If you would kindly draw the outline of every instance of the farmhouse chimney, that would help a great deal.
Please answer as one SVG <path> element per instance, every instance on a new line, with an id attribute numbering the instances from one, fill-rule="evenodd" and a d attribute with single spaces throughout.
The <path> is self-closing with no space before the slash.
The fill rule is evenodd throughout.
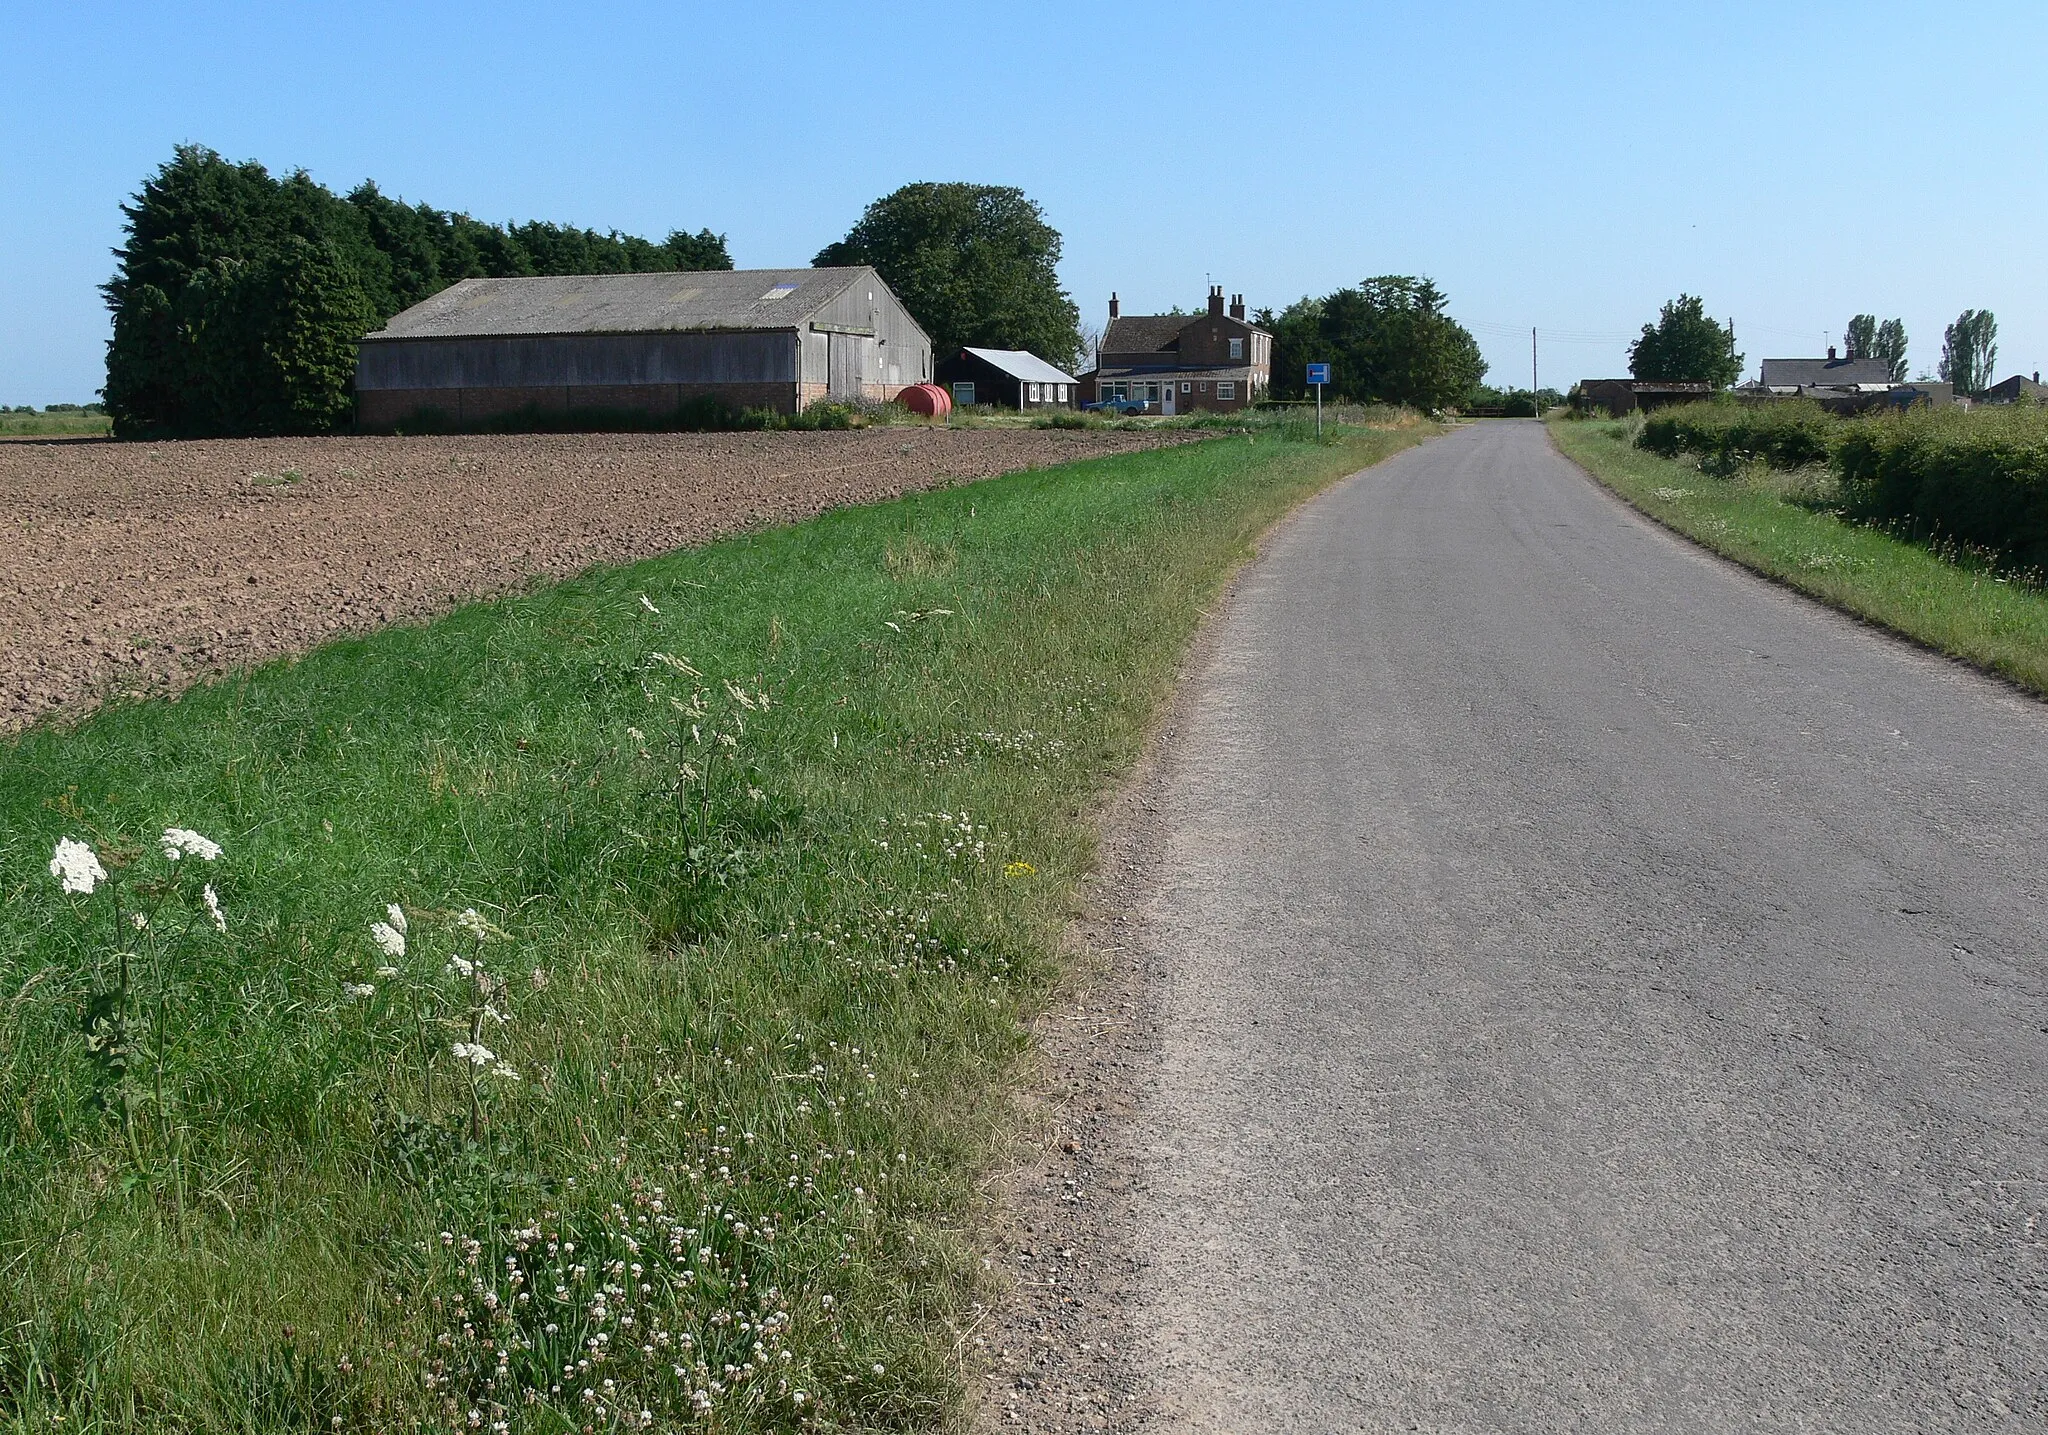
<path id="1" fill-rule="evenodd" d="M 1109 301 L 1109 316 L 1113 321 L 1120 316 L 1120 306 L 1117 294 L 1113 292 Z"/>
<path id="2" fill-rule="evenodd" d="M 1243 296 L 1239 294 L 1234 296 L 1229 307 L 1229 314 L 1231 318 L 1241 322 L 1245 320 L 1246 314 L 1246 308 Z"/>
<path id="3" fill-rule="evenodd" d="M 1208 315 L 1212 318 L 1221 318 L 1224 313 L 1224 300 L 1222 286 L 1212 285 L 1208 298 Z"/>
<path id="4" fill-rule="evenodd" d="M 1837 351 L 1835 346 L 1829 345 L 1827 357 L 1829 361 L 1835 361 L 1837 358 Z"/>

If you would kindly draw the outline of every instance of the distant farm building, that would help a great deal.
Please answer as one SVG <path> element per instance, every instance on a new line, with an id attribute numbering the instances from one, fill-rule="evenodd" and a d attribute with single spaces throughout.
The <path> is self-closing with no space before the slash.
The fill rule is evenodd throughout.
<path id="1" fill-rule="evenodd" d="M 1600 407 L 1616 418 L 1637 411 L 1649 411 L 1673 404 L 1699 401 L 1712 397 L 1717 390 L 1712 383 L 1701 381 L 1651 381 L 1628 379 L 1583 379 L 1577 386 L 1578 404 L 1584 408 Z"/>
<path id="2" fill-rule="evenodd" d="M 1766 359 L 1761 362 L 1759 388 L 1775 396 L 1813 396 L 1815 390 L 1827 391 L 1831 395 L 1862 393 L 1883 393 L 1894 386 L 1889 362 L 1881 358 L 1838 357 L 1836 350 L 1831 346 L 1825 359 Z"/>
<path id="3" fill-rule="evenodd" d="M 872 268 L 861 267 L 467 279 L 397 315 L 360 343 L 356 382 L 358 425 L 386 429 L 428 412 L 455 426 L 469 426 L 532 411 L 546 416 L 630 411 L 658 418 L 700 398 L 791 415 L 821 400 L 885 402 L 905 386 L 933 378 L 930 340 Z"/>
<path id="4" fill-rule="evenodd" d="M 2040 374 L 2037 370 L 2030 379 L 2022 375 L 2014 375 L 1984 391 L 1980 401 L 1990 404 L 2013 403 L 2025 399 L 2037 403 L 2048 402 L 2048 387 L 2042 384 Z"/>
<path id="5" fill-rule="evenodd" d="M 1123 316 L 1115 294 L 1109 301 L 1109 324 L 1100 343 L 1097 368 L 1079 379 L 1083 402 L 1118 400 L 1144 403 L 1150 411 L 1171 414 L 1197 409 L 1237 411 L 1260 399 L 1270 384 L 1272 335 L 1248 321 L 1243 296 L 1234 296 L 1226 307 L 1222 286 L 1211 286 L 1206 313 L 1191 315 Z"/>
<path id="6" fill-rule="evenodd" d="M 937 381 L 948 388 L 956 405 L 964 407 L 980 404 L 1020 409 L 1067 408 L 1078 402 L 1079 380 L 1029 352 L 965 347 L 938 363 Z"/>

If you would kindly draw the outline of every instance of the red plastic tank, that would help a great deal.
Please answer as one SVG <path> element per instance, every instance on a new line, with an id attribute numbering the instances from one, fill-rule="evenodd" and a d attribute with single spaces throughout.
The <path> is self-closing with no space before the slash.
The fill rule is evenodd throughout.
<path id="1" fill-rule="evenodd" d="M 897 402 L 913 413 L 940 419 L 946 418 L 952 410 L 952 399 L 946 389 L 936 384 L 925 383 L 907 386 L 898 393 Z"/>

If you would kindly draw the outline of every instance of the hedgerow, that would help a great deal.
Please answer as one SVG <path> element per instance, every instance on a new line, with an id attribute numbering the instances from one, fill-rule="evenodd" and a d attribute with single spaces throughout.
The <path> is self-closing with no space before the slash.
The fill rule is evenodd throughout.
<path id="1" fill-rule="evenodd" d="M 1992 552 L 2006 563 L 2025 568 L 2048 568 L 2048 410 L 2030 406 L 1971 411 L 1945 410 L 1864 419 L 1844 424 L 1833 454 L 1845 512 L 1859 521 L 1889 526 L 1910 536 L 1945 541 Z"/>
<path id="2" fill-rule="evenodd" d="M 1731 463 L 1756 458 L 1786 470 L 1826 462 L 1840 422 L 1813 402 L 1798 400 L 1749 405 L 1723 400 L 1675 406 L 1647 415 L 1638 444 L 1667 458 L 1690 451 Z"/>
<path id="3" fill-rule="evenodd" d="M 2048 569 L 2048 410 L 2035 406 L 1925 409 L 1841 418 L 1803 400 L 1751 405 L 1722 401 L 1672 407 L 1646 417 L 1637 444 L 1667 458 L 1690 452 L 1726 464 L 1757 460 L 1785 470 L 1826 462 L 1838 480 L 1837 501 L 1845 517 L 1910 537 L 1970 549 L 2011 567 Z"/>

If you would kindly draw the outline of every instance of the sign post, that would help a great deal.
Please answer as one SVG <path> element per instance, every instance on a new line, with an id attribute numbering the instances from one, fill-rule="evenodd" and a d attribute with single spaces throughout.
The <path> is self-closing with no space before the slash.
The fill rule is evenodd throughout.
<path id="1" fill-rule="evenodd" d="M 1317 438 L 1321 439 L 1323 426 L 1322 415 L 1323 386 L 1329 382 L 1331 366 L 1327 363 L 1307 363 L 1306 368 L 1306 383 L 1315 387 L 1317 408 Z"/>

